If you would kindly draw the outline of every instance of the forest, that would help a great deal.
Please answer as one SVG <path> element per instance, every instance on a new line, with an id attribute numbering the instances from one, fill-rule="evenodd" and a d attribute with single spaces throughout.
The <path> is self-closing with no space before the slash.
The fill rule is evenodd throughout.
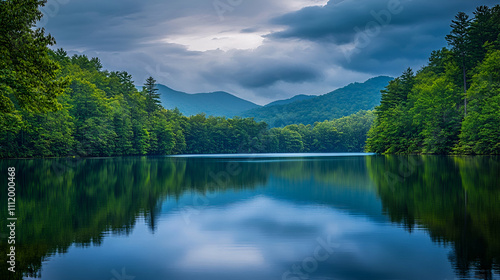
<path id="1" fill-rule="evenodd" d="M 160 98 L 155 85 L 156 81 L 151 77 L 147 80 L 142 90 L 138 91 L 134 85 L 131 76 L 125 72 L 113 72 L 103 71 L 101 64 L 97 58 L 90 59 L 83 55 L 68 56 L 64 50 L 60 49 L 54 52 L 49 50 L 49 59 L 61 68 L 57 71 L 57 79 L 68 85 L 56 99 L 58 109 L 41 113 L 30 107 L 18 107 L 9 114 L 11 120 L 2 123 L 3 128 L 0 135 L 2 144 L 0 151 L 2 157 L 13 158 L 79 156 L 77 157 L 100 156 L 192 154 L 229 153 L 295 152 L 363 151 L 364 140 L 374 118 L 373 111 L 363 111 L 351 116 L 306 126 L 302 124 L 269 129 L 267 123 L 255 121 L 251 118 L 231 118 L 207 116 L 203 114 L 186 117 L 177 110 L 167 110 L 160 106 Z"/>
<path id="2" fill-rule="evenodd" d="M 371 152 L 393 154 L 500 154 L 500 4 L 490 8 L 482 5 L 475 10 L 473 18 L 462 12 L 457 14 L 451 25 L 451 33 L 445 37 L 451 49 L 445 48 L 431 52 L 428 64 L 416 73 L 409 68 L 399 77 L 390 82 L 383 92 L 380 106 L 376 107 L 374 124 L 370 130 L 366 150 Z"/>
<path id="3" fill-rule="evenodd" d="M 264 122 L 258 122 L 251 118 L 231 118 L 207 116 L 203 114 L 187 117 L 176 110 L 166 110 L 161 105 L 155 78 L 149 77 L 140 91 L 136 88 L 131 75 L 125 71 L 105 71 L 99 59 L 76 54 L 70 57 L 63 49 L 52 50 L 56 40 L 42 29 L 35 29 L 35 24 L 43 15 L 38 9 L 45 1 L 2 1 L 0 56 L 0 158 L 63 157 L 232 153 L 297 152 L 360 152 L 364 150 L 377 153 L 482 154 L 500 154 L 500 4 L 492 8 L 484 6 L 478 7 L 471 20 L 466 13 L 459 13 L 451 23 L 452 31 L 446 38 L 451 47 L 432 52 L 429 63 L 415 74 L 410 68 L 399 77 L 391 81 L 382 92 L 381 104 L 373 111 L 362 111 L 346 117 L 312 124 L 290 124 L 281 128 L 271 128 Z M 24 13 L 16 13 L 21 7 Z"/>
<path id="4" fill-rule="evenodd" d="M 184 116 L 177 110 L 167 110 L 160 106 L 160 98 L 153 76 L 144 82 L 143 90 L 137 90 L 131 76 L 126 72 L 104 70 L 100 60 L 82 55 L 69 56 L 63 49 L 52 50 L 48 47 L 55 45 L 55 38 L 45 34 L 43 29 L 34 29 L 34 24 L 42 15 L 37 7 L 44 1 L 30 1 L 30 5 L 16 1 L 2 2 L 1 48 L 0 97 L 0 158 L 62 157 L 73 156 L 79 157 L 102 156 L 192 154 L 229 153 L 290 152 L 344 152 L 362 151 L 367 133 L 374 119 L 373 112 L 363 111 L 351 116 L 312 125 L 290 125 L 283 128 L 269 128 L 265 122 L 257 122 L 251 118 L 235 118 L 214 117 L 201 114 L 189 117 Z M 12 12 L 21 8 L 15 5 L 22 5 L 26 12 L 22 15 Z"/>

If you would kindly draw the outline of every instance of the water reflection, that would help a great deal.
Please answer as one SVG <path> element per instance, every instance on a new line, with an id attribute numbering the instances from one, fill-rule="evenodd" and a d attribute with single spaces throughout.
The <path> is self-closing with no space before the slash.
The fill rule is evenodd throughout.
<path id="1" fill-rule="evenodd" d="M 466 278 L 493 279 L 495 271 L 497 278 L 500 271 L 500 163 L 499 157 L 462 157 L 412 156 L 408 157 L 388 156 L 367 158 L 370 174 L 377 187 L 377 192 L 381 198 L 384 210 L 393 221 L 401 224 L 410 232 L 417 226 L 425 228 L 434 242 L 441 244 L 448 244 L 454 248 L 448 257 L 459 277 Z"/>
<path id="2" fill-rule="evenodd" d="M 141 279 L 279 279 L 295 265 L 301 266 L 303 260 L 313 256 L 319 238 L 328 239 L 337 246 L 327 260 L 318 263 L 313 272 L 300 271 L 312 279 L 402 279 L 453 278 L 452 265 L 457 276 L 490 279 L 498 275 L 500 251 L 500 215 L 499 158 L 399 157 L 370 156 L 365 157 L 271 158 L 119 158 L 109 159 L 0 161 L 0 171 L 14 165 L 18 171 L 17 215 L 20 222 L 17 231 L 17 275 L 7 274 L 8 279 L 22 279 L 22 275 L 47 279 L 66 279 L 69 273 L 72 279 L 110 279 L 125 266 L 127 273 Z M 2 238 L 0 267 L 2 278 L 8 266 L 3 259 L 7 252 L 7 246 Z M 402 225 L 411 235 L 392 225 Z M 6 202 L 6 193 L 1 192 L 0 199 Z M 0 213 L 6 218 L 6 207 L 2 207 Z M 302 276 L 296 273 L 286 279 Z"/>

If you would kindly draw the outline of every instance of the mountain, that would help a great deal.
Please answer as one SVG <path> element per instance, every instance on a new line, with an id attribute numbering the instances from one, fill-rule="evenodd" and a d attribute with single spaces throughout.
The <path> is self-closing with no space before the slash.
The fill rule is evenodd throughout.
<path id="1" fill-rule="evenodd" d="M 280 127 L 288 125 L 301 123 L 306 124 L 311 124 L 350 115 L 362 110 L 371 110 L 380 104 L 381 96 L 381 90 L 384 89 L 393 78 L 385 76 L 379 76 L 368 80 L 363 83 L 353 83 L 344 87 L 323 95 L 287 103 L 281 105 L 267 106 L 252 109 L 242 113 L 242 117 L 252 117 L 258 121 L 264 121 L 272 127 Z"/>
<path id="2" fill-rule="evenodd" d="M 300 94 L 302 95 L 297 95 L 291 98 L 282 100 L 278 100 L 265 105 L 266 107 L 278 105 L 283 105 L 291 103 L 298 101 L 301 101 L 309 99 L 316 97 L 315 95 L 308 95 Z"/>
<path id="3" fill-rule="evenodd" d="M 167 109 L 173 109 L 177 107 L 184 115 L 188 116 L 200 113 L 206 113 L 207 115 L 233 117 L 244 111 L 261 107 L 261 106 L 235 96 L 229 93 L 220 91 L 207 93 L 190 94 L 174 90 L 162 84 L 157 84 L 158 91 L 163 106 Z"/>
<path id="4" fill-rule="evenodd" d="M 385 87 L 392 78 L 385 76 L 380 76 L 368 80 L 363 83 L 354 83 L 320 96 L 308 95 L 297 95 L 288 99 L 275 101 L 263 106 L 258 105 L 246 100 L 237 97 L 229 93 L 221 91 L 206 93 L 189 94 L 184 92 L 174 90 L 162 84 L 157 84 L 162 104 L 166 109 L 173 109 L 177 107 L 184 115 L 188 116 L 203 113 L 214 116 L 224 116 L 229 118 L 234 116 L 251 117 L 258 121 L 264 121 L 272 127 L 280 127 L 297 123 L 311 124 L 350 115 L 362 110 L 371 110 L 380 103 L 381 95 L 380 91 Z"/>

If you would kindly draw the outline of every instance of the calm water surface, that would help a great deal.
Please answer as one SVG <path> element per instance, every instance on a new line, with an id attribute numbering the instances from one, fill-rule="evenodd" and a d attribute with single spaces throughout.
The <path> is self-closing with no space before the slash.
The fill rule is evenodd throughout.
<path id="1" fill-rule="evenodd" d="M 500 279 L 500 157 L 379 156 L 364 154 L 317 154 L 313 155 L 262 155 L 116 158 L 0 161 L 1 170 L 5 174 L 8 166 L 16 166 L 17 182 L 16 275 L 7 271 L 6 191 L 1 192 L 1 279 L 101 279 L 105 280 L 180 279 L 215 279 L 219 280 L 262 279 Z M 7 185 L 6 176 L 2 176 L 3 186 Z"/>

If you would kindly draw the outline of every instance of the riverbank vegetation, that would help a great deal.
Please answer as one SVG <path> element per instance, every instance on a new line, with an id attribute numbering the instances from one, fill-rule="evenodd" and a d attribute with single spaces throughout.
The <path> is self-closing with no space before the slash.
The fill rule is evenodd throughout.
<path id="1" fill-rule="evenodd" d="M 68 56 L 64 50 L 60 49 L 54 52 L 48 51 L 51 60 L 60 68 L 56 75 L 58 80 L 65 81 L 68 85 L 56 99 L 58 109 L 41 112 L 19 105 L 10 113 L 12 120 L 3 123 L 4 128 L 0 134 L 1 147 L 0 153 L 3 158 L 22 157 L 108 156 L 228 153 L 291 152 L 327 152 L 362 151 L 367 134 L 375 115 L 370 111 L 364 111 L 348 117 L 309 125 L 290 125 L 283 128 L 269 128 L 265 122 L 257 122 L 250 118 L 229 118 L 208 116 L 201 114 L 189 117 L 184 116 L 177 110 L 167 110 L 160 106 L 154 78 L 148 79 L 141 91 L 137 90 L 130 75 L 125 72 L 111 72 L 103 70 L 98 58 L 90 59 L 83 55 Z"/>
<path id="2" fill-rule="evenodd" d="M 189 117 L 184 116 L 177 110 L 167 110 L 160 106 L 154 78 L 149 78 L 141 91 L 137 90 L 131 76 L 125 72 L 111 72 L 103 70 L 99 59 L 78 55 L 69 56 L 63 49 L 56 51 L 47 50 L 49 60 L 56 68 L 52 77 L 66 87 L 52 101 L 53 105 L 43 109 L 25 105 L 18 101 L 15 94 L 10 95 L 11 109 L 2 116 L 2 130 L 0 134 L 0 156 L 5 158 L 54 157 L 77 156 L 81 157 L 96 156 L 151 155 L 230 153 L 297 152 L 354 152 L 363 150 L 366 135 L 374 119 L 374 114 L 370 111 L 363 111 L 351 116 L 306 126 L 302 124 L 269 129 L 267 123 L 255 121 L 251 118 L 229 118 L 208 116 L 201 114 Z"/>

